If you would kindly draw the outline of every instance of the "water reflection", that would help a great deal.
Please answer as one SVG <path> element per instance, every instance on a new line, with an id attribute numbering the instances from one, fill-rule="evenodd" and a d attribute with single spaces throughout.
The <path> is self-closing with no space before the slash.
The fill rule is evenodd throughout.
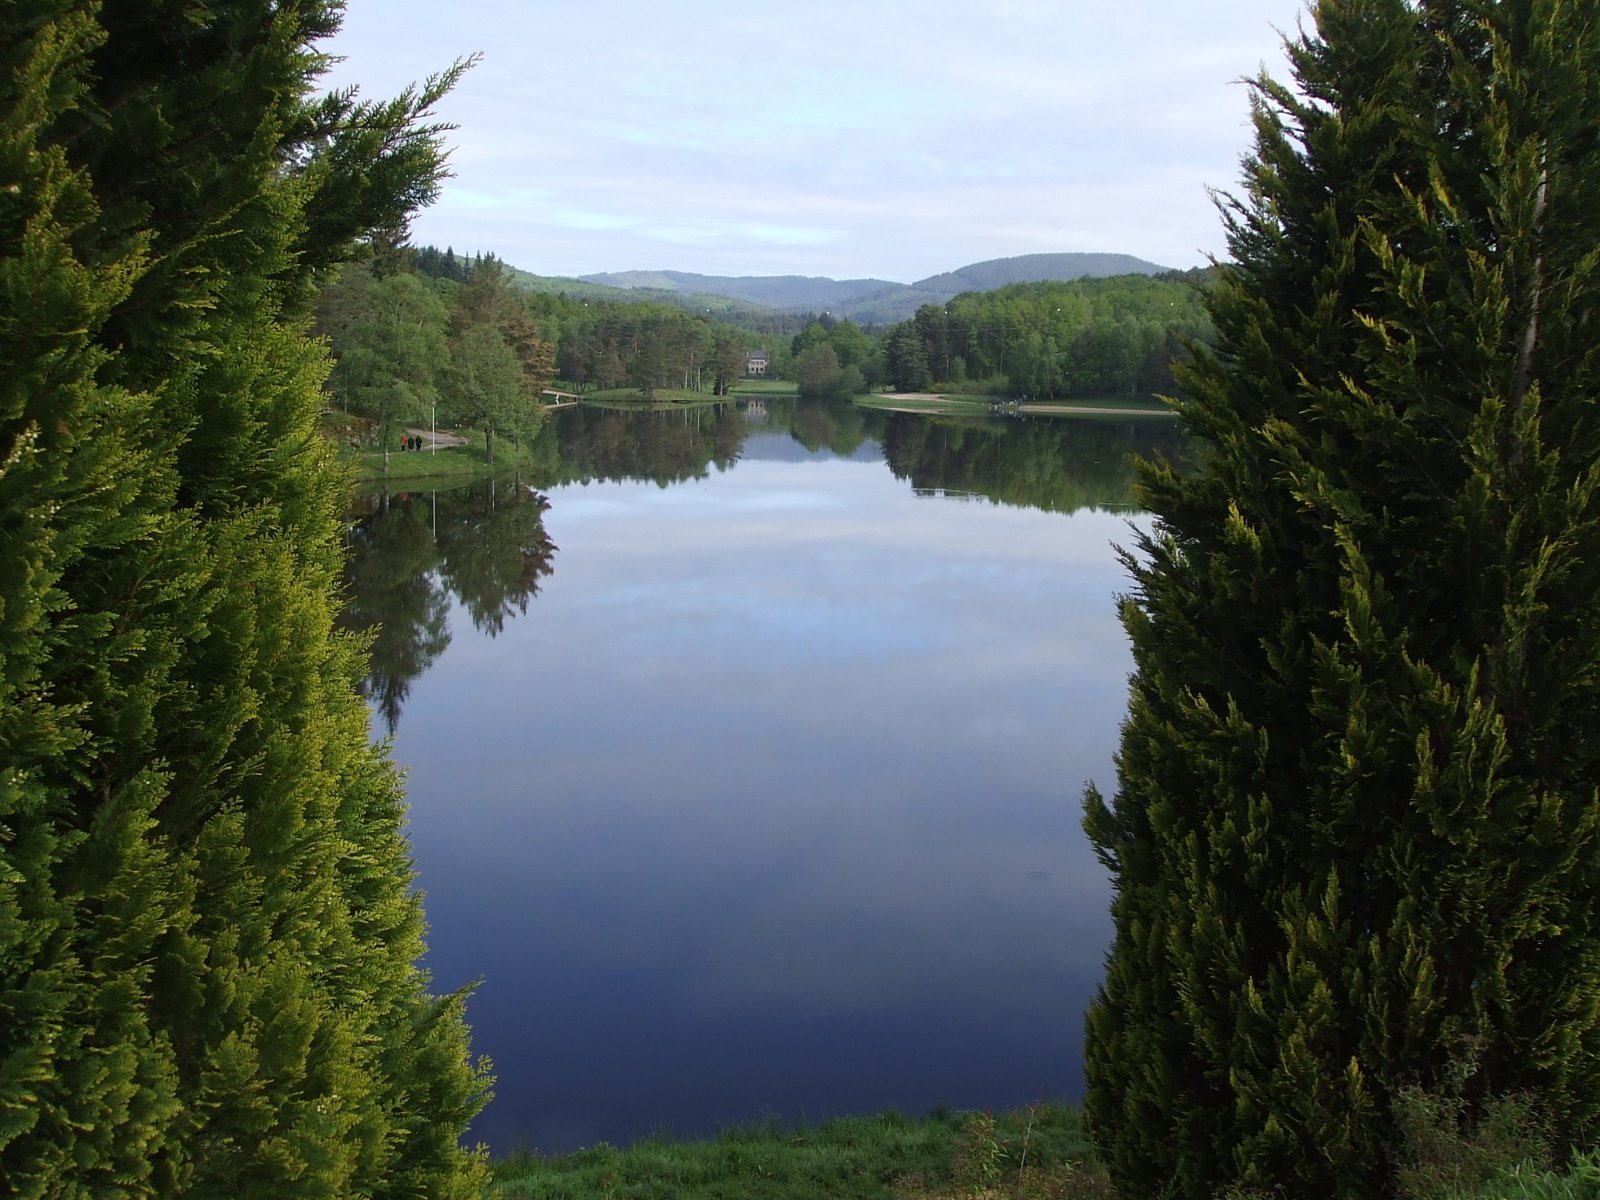
<path id="1" fill-rule="evenodd" d="M 661 486 L 704 477 L 712 466 L 725 470 L 737 459 L 742 443 L 752 428 L 734 403 L 712 406 L 695 406 L 672 411 L 645 411 L 584 406 L 559 410 L 541 431 L 534 448 L 539 460 L 531 472 L 545 488 L 573 482 L 628 479 L 653 481 Z"/>
<path id="2" fill-rule="evenodd" d="M 475 628 L 493 638 L 509 617 L 523 613 L 551 568 L 555 549 L 542 524 L 547 498 L 521 485 L 489 480 L 470 487 L 444 491 L 385 493 L 364 496 L 347 526 L 346 602 L 338 624 L 371 637 L 370 665 L 363 689 L 390 733 L 395 732 L 403 706 L 415 681 L 451 643 L 447 618 L 452 596 L 460 601 Z"/>
<path id="3" fill-rule="evenodd" d="M 1183 462 L 1188 442 L 1171 419 L 1157 418 L 1064 420 L 1057 418 L 965 422 L 935 421 L 911 414 L 893 414 L 882 435 L 885 459 L 897 477 L 907 479 L 919 490 L 981 496 L 1004 503 L 1068 514 L 1082 508 L 1125 509 L 1134 507 L 1132 455 Z"/>
<path id="4" fill-rule="evenodd" d="M 1133 508 L 1131 456 L 1184 458 L 1187 446 L 1173 423 L 1157 419 L 946 419 L 861 408 L 848 402 L 782 401 L 760 405 L 756 414 L 732 404 L 656 412 L 581 407 L 559 411 L 535 443 L 537 463 L 530 474 L 545 488 L 605 481 L 648 480 L 664 488 L 726 470 L 750 452 L 763 459 L 797 460 L 820 454 L 883 461 L 918 494 L 982 497 L 1001 503 L 1067 513 L 1083 508 L 1122 510 Z M 556 551 L 540 523 L 548 500 L 518 482 L 487 481 L 462 489 L 363 496 L 349 524 L 348 600 L 340 624 L 375 636 L 365 691 L 392 734 L 414 681 L 451 642 L 446 617 L 451 595 L 461 599 L 475 628 L 494 637 L 509 617 L 525 612 Z"/>
<path id="5" fill-rule="evenodd" d="M 501 492 L 378 501 L 353 533 L 352 620 L 381 621 L 372 695 L 407 713 L 394 752 L 410 772 L 411 834 L 431 925 L 429 964 L 441 989 L 482 979 L 469 1010 L 477 1050 L 494 1058 L 498 1097 L 474 1127 L 499 1152 L 525 1141 L 549 1152 L 666 1129 L 692 1135 L 722 1122 L 871 1110 L 1016 1104 L 1080 1090 L 1081 1014 L 1098 979 L 1109 934 L 1106 879 L 1077 828 L 1082 781 L 1107 781 L 1130 668 L 1112 597 L 1125 583 L 1111 546 L 1127 536 L 1128 450 L 1178 452 L 1165 425 L 934 421 L 833 405 L 769 405 L 758 422 L 731 406 L 697 416 L 568 410 L 541 443 L 541 496 Z M 996 503 L 952 503 L 927 490 L 972 492 Z"/>
<path id="6" fill-rule="evenodd" d="M 1188 443 L 1173 421 L 1162 416 L 948 418 L 864 408 L 847 401 L 777 401 L 747 411 L 732 404 L 655 412 L 584 407 L 561 410 L 539 435 L 535 473 L 542 486 L 609 480 L 650 480 L 661 486 L 707 477 L 713 469 L 726 470 L 743 455 L 752 436 L 760 441 L 765 456 L 785 441 L 808 452 L 881 459 L 917 490 L 980 496 L 1004 503 L 1064 513 L 1083 508 L 1132 508 L 1133 455 L 1184 461 Z"/>

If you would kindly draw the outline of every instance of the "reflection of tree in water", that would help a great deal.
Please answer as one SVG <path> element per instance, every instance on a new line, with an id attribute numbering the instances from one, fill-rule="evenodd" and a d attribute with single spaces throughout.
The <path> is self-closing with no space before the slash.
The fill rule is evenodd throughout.
<path id="1" fill-rule="evenodd" d="M 437 556 L 432 537 L 427 496 L 418 501 L 386 496 L 367 500 L 373 510 L 349 525 L 345 571 L 345 602 L 337 621 L 341 627 L 370 635 L 369 669 L 362 688 L 392 733 L 412 683 L 450 643 L 446 623 L 448 598 L 431 573 Z"/>
<path id="2" fill-rule="evenodd" d="M 881 438 L 886 416 L 881 410 L 868 409 L 846 400 L 801 400 L 792 409 L 791 437 L 811 451 L 826 448 L 841 456 L 848 457 L 870 438 Z"/>
<path id="3" fill-rule="evenodd" d="M 542 578 L 550 572 L 555 548 L 542 528 L 546 498 L 519 486 L 485 483 L 476 487 L 437 493 L 414 493 L 368 498 L 349 529 L 345 603 L 339 625 L 371 636 L 369 674 L 362 687 L 392 733 L 413 683 L 450 644 L 447 616 L 452 593 L 461 601 L 478 629 L 495 636 L 511 615 L 524 613 Z"/>
<path id="4" fill-rule="evenodd" d="M 850 456 L 868 441 L 880 441 L 892 472 L 917 488 L 973 493 L 1004 503 L 1067 512 L 1083 507 L 1124 508 L 1133 506 L 1131 455 L 1185 460 L 1189 443 L 1174 423 L 1163 417 L 962 419 L 886 412 L 841 400 L 768 401 L 760 428 L 767 433 L 786 432 L 805 449 Z M 705 477 L 713 466 L 723 470 L 737 460 L 752 427 L 733 404 L 664 411 L 610 409 L 582 406 L 561 410 L 539 436 L 537 476 L 543 486 L 598 480 L 651 480 L 662 486 Z"/>
<path id="5" fill-rule="evenodd" d="M 447 588 L 461 599 L 477 629 L 496 637 L 509 617 L 525 613 L 530 599 L 537 594 L 540 579 L 549 574 L 555 548 L 544 531 L 542 517 L 549 504 L 546 498 L 519 485 L 508 485 L 491 480 L 454 494 L 448 511 L 442 511 L 438 529 L 439 573 Z"/>
<path id="6" fill-rule="evenodd" d="M 540 481 L 545 486 L 593 480 L 646 479 L 663 486 L 706 476 L 711 466 L 726 470 L 736 459 L 750 428 L 733 404 L 690 406 L 674 411 L 633 411 L 580 406 L 559 411 L 539 437 Z"/>
<path id="7" fill-rule="evenodd" d="M 651 480 L 661 486 L 706 477 L 713 466 L 723 471 L 738 460 L 746 438 L 758 427 L 763 433 L 786 433 L 809 450 L 828 449 L 844 457 L 852 454 L 866 441 L 878 437 L 885 420 L 883 413 L 845 401 L 781 399 L 763 401 L 760 426 L 753 426 L 735 404 L 701 405 L 670 411 L 610 409 L 582 406 L 560 410 L 547 424 L 534 448 L 534 476 L 546 487 L 597 480 Z"/>
<path id="8" fill-rule="evenodd" d="M 886 461 L 897 478 L 908 479 L 915 488 L 974 493 L 1005 504 L 1069 513 L 1081 508 L 1126 508 L 1134 505 L 1132 456 L 1167 458 L 1179 464 L 1187 459 L 1189 443 L 1175 423 L 1163 418 L 1093 419 L 932 420 L 914 414 L 894 414 L 883 435 Z"/>

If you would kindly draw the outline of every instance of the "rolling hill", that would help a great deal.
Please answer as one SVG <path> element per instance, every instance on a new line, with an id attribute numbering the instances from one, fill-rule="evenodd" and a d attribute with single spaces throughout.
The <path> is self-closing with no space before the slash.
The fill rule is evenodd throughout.
<path id="1" fill-rule="evenodd" d="M 824 277 L 790 276 L 715 276 L 675 271 L 626 271 L 581 276 L 584 283 L 647 293 L 653 298 L 674 296 L 719 296 L 790 312 L 827 312 L 865 324 L 885 324 L 907 319 L 923 304 L 940 304 L 965 291 L 988 291 L 1013 283 L 1131 274 L 1157 274 L 1167 269 L 1128 254 L 1073 252 L 1029 255 L 983 261 L 908 284 L 878 279 L 835 280 Z"/>

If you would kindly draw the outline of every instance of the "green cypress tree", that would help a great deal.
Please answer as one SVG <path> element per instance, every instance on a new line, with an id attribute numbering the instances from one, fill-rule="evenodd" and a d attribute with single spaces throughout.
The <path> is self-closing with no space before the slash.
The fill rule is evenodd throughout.
<path id="1" fill-rule="evenodd" d="M 0 10 L 6 72 L 0 90 L 0 609 L 0 1190 L 23 1196 L 468 1196 L 481 1190 L 483 1163 L 456 1144 L 487 1083 L 468 1059 L 460 998 L 429 996 L 394 769 L 368 741 L 357 643 L 333 631 L 343 478 L 315 430 L 326 356 L 306 334 L 311 269 L 349 255 L 363 231 L 394 237 L 396 206 L 431 190 L 441 170 L 436 128 L 419 124 L 437 84 L 394 107 L 339 104 L 390 123 L 385 140 L 366 121 L 346 135 L 307 94 L 323 61 L 311 44 L 337 26 L 334 3 L 92 4 L 31 0 Z M 329 181 L 358 168 L 361 153 L 386 194 L 330 205 Z"/>
<path id="2" fill-rule="evenodd" d="M 1122 607 L 1136 662 L 1114 804 L 1089 791 L 1085 826 L 1114 879 L 1115 941 L 1086 1032 L 1087 1114 L 1125 1194 L 1207 1196 L 1235 1184 L 1306 1196 L 1379 1195 L 1395 1187 L 1395 1100 L 1404 1088 L 1460 1092 L 1468 1120 L 1501 1094 L 1531 1093 L 1565 1145 L 1591 1136 L 1600 1112 L 1600 412 L 1599 405 L 1600 238 L 1600 14 L 1592 0 L 1324 0 L 1312 9 L 1315 29 L 1289 42 L 1297 88 L 1258 79 L 1244 195 L 1223 205 L 1232 253 L 1208 298 L 1219 341 L 1184 373 L 1179 415 L 1209 444 L 1203 465 L 1182 478 L 1163 464 L 1142 469 L 1142 496 L 1159 521 L 1128 561 L 1136 586 Z"/>

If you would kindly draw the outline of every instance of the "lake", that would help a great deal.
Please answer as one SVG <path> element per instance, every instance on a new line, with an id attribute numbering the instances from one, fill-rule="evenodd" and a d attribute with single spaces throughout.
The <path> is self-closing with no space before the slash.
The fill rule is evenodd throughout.
<path id="1" fill-rule="evenodd" d="M 1082 1094 L 1081 1025 L 1109 944 L 1108 882 L 1080 830 L 1081 790 L 1091 778 L 1107 791 L 1131 662 L 1114 603 L 1128 583 L 1113 546 L 1132 542 L 1129 453 L 1181 455 L 1179 435 L 1165 417 L 951 420 L 791 401 L 654 414 L 579 408 L 562 411 L 540 436 L 535 474 L 469 489 L 367 497 L 351 528 L 349 624 L 380 626 L 368 688 L 377 732 L 392 728 L 394 757 L 408 769 L 410 833 L 429 923 L 429 966 L 439 992 L 480 980 L 468 1008 L 476 1052 L 493 1058 L 497 1096 L 472 1131 L 497 1153 L 710 1132 L 721 1124 L 875 1111 L 1009 1106 Z"/>

